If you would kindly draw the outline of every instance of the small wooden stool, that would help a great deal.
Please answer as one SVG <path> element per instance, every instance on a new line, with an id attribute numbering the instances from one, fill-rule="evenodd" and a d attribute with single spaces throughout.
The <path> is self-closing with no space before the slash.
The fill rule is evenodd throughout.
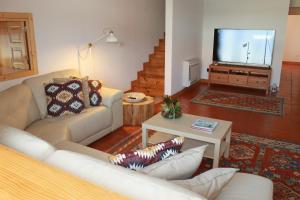
<path id="1" fill-rule="evenodd" d="M 150 118 L 154 115 L 154 98 L 149 96 L 146 96 L 144 100 L 144 101 L 136 103 L 130 103 L 123 101 L 123 116 L 124 122 L 123 120 L 124 125 L 128 125 L 133 126 L 141 125 L 144 121 Z"/>

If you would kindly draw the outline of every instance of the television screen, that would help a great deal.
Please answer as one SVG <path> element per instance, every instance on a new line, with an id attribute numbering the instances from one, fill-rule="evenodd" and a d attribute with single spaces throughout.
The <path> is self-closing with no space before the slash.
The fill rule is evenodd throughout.
<path id="1" fill-rule="evenodd" d="M 275 36 L 275 30 L 265 30 L 227 29 L 215 29 L 214 42 L 214 49 L 213 58 L 214 62 L 225 63 L 253 65 L 264 66 L 271 66 L 272 62 L 272 58 Z"/>

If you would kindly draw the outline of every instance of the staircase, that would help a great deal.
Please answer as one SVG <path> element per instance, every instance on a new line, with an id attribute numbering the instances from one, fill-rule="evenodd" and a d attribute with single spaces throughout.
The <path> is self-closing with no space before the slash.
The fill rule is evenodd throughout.
<path id="1" fill-rule="evenodd" d="M 164 75 L 165 65 L 164 67 L 165 59 L 165 39 L 160 39 L 159 41 L 159 45 L 154 48 L 154 53 L 149 56 L 149 61 L 143 64 L 143 70 L 138 72 L 137 76 L 137 80 L 132 81 L 131 84 L 131 91 L 134 92 L 140 92 L 144 93 L 148 96 L 158 97 L 164 95 Z"/>

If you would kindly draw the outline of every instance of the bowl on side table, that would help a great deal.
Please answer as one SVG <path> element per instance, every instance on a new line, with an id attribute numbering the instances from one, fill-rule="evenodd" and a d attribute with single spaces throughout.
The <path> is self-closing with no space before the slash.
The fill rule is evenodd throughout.
<path id="1" fill-rule="evenodd" d="M 128 92 L 130 93 L 125 93 L 123 97 L 123 99 L 125 102 L 132 103 L 136 103 L 140 102 L 144 100 L 146 96 L 144 93 L 134 92 Z"/>

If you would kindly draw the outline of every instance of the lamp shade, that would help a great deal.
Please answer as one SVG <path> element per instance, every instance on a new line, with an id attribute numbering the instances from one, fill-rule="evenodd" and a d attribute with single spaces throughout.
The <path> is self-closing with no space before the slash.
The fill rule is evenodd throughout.
<path id="1" fill-rule="evenodd" d="M 115 36 L 113 31 L 110 31 L 108 35 L 105 40 L 106 43 L 117 43 L 118 41 L 118 40 Z"/>

